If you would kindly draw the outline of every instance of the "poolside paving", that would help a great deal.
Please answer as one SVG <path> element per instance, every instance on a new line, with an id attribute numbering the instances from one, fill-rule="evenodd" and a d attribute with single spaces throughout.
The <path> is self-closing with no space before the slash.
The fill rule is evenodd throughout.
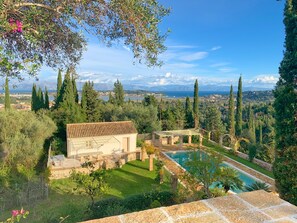
<path id="1" fill-rule="evenodd" d="M 205 223 L 209 222 L 218 223 L 289 223 L 293 222 L 297 223 L 297 207 L 281 199 L 274 194 L 263 191 L 254 191 L 239 194 L 199 201 L 171 206 L 158 208 L 137 212 L 101 219 L 87 221 L 84 223 L 156 223 Z"/>

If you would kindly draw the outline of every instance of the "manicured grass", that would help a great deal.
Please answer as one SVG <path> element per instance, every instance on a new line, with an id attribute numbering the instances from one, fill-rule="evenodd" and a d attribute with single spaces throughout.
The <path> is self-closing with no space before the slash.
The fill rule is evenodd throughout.
<path id="1" fill-rule="evenodd" d="M 205 140 L 203 140 L 203 145 L 212 149 L 219 153 L 232 159 L 249 167 L 272 178 L 274 179 L 274 176 L 272 172 L 265 169 L 261 167 L 256 164 L 242 158 L 237 156 L 230 153 L 226 150 L 220 146 L 212 143 Z"/>
<path id="2" fill-rule="evenodd" d="M 38 223 L 43 222 L 55 223 L 60 221 L 60 217 L 67 217 L 63 223 L 77 222 L 87 220 L 89 215 L 87 212 L 87 207 L 90 202 L 90 198 L 88 196 L 81 194 L 73 189 L 77 185 L 70 179 L 61 179 L 59 180 L 54 180 L 50 182 L 50 191 L 48 199 L 40 202 L 33 208 L 29 209 L 30 213 L 27 219 L 23 220 L 22 222 Z M 110 172 L 107 180 L 110 187 L 109 191 L 102 197 L 99 197 L 95 200 L 113 196 L 123 198 L 132 195 L 150 191 L 157 188 L 161 190 L 169 190 L 169 184 L 165 182 L 164 184 L 160 185 L 155 182 L 156 171 L 148 172 L 148 160 L 145 162 L 137 161 L 133 161 L 126 164 L 121 168 L 112 170 Z M 2 214 L 0 214 L 0 220 L 4 220 Z M 25 205 L 23 209 L 28 209 Z M 9 215 L 8 211 L 5 216 Z"/>

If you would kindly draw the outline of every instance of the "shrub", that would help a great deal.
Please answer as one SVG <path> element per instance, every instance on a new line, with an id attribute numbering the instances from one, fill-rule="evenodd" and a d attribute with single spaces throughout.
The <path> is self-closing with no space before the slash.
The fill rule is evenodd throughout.
<path id="1" fill-rule="evenodd" d="M 150 208 L 157 208 L 162 206 L 160 202 L 157 200 L 155 200 L 151 203 Z"/>
<path id="2" fill-rule="evenodd" d="M 248 151 L 249 161 L 252 162 L 255 157 L 257 153 L 257 145 L 255 144 L 249 144 L 248 147 Z"/>
<path id="3" fill-rule="evenodd" d="M 98 201 L 94 205 L 91 209 L 92 213 L 92 218 L 99 218 L 131 212 L 139 211 L 157 207 L 162 206 L 167 206 L 175 204 L 174 200 L 175 200 L 173 192 L 165 191 L 160 192 L 158 191 L 153 191 L 146 193 L 133 195 L 124 199 L 116 198 L 110 198 Z"/>

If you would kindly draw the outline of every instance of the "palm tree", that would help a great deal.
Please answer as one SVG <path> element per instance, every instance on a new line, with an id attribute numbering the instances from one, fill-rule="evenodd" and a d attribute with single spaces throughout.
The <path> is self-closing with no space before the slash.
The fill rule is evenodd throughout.
<path id="1" fill-rule="evenodd" d="M 253 184 L 245 186 L 244 190 L 245 189 L 247 191 L 263 190 L 268 191 L 266 192 L 271 192 L 270 187 L 269 185 L 263 182 L 256 181 L 256 182 L 253 183 Z"/>
<path id="2" fill-rule="evenodd" d="M 239 178 L 238 173 L 235 169 L 228 167 L 221 167 L 220 170 L 218 178 L 217 186 L 221 186 L 225 190 L 226 194 L 230 189 L 234 190 L 235 189 L 242 189 L 243 187 L 243 181 Z"/>

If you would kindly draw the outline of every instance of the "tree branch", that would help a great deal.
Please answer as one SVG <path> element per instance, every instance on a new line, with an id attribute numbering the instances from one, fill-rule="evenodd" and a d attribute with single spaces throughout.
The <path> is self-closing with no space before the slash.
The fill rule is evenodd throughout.
<path id="1" fill-rule="evenodd" d="M 47 9 L 55 12 L 60 14 L 61 13 L 61 9 L 63 9 L 63 7 L 59 6 L 57 8 L 53 8 L 47 5 L 38 3 L 30 3 L 26 2 L 28 3 L 24 2 L 26 3 L 20 3 L 13 5 L 18 8 L 25 7 L 29 7 L 34 6 Z"/>

